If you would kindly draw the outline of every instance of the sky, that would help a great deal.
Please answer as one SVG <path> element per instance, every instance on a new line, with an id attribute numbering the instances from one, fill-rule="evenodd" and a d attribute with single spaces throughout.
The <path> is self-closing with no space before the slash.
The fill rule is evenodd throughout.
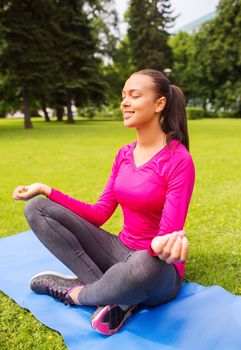
<path id="1" fill-rule="evenodd" d="M 181 14 L 176 20 L 175 24 L 171 31 L 174 31 L 179 28 L 201 17 L 206 15 L 215 10 L 218 4 L 219 0 L 171 0 L 172 6 L 174 11 L 173 13 L 174 15 Z M 123 21 L 123 14 L 127 8 L 128 0 L 115 0 L 117 10 L 119 14 L 121 20 Z M 126 25 L 121 24 L 120 28 L 122 35 L 126 32 Z"/>

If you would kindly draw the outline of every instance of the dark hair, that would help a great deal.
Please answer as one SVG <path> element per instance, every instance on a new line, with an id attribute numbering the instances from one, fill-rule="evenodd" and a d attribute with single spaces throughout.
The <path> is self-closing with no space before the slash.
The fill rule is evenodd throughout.
<path id="1" fill-rule="evenodd" d="M 189 140 L 187 123 L 187 119 L 185 107 L 185 99 L 184 95 L 182 91 L 178 86 L 172 85 L 169 80 L 164 74 L 159 71 L 152 69 L 146 69 L 135 72 L 134 74 L 140 74 L 147 75 L 152 78 L 158 98 L 164 96 L 166 99 L 166 104 L 164 108 L 161 113 L 160 119 L 160 123 L 162 130 L 166 133 L 167 137 L 167 142 L 168 146 L 173 139 L 176 139 L 185 146 L 188 151 L 189 149 Z"/>

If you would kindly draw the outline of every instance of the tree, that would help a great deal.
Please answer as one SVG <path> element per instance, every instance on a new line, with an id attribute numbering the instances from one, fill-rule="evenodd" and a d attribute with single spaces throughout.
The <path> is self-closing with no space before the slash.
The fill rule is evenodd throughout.
<path id="1" fill-rule="evenodd" d="M 101 75 L 102 56 L 114 45 L 114 36 L 108 33 L 107 25 L 111 19 L 104 24 L 103 20 L 99 31 L 97 25 L 101 23 L 101 15 L 106 14 L 111 10 L 112 0 L 107 1 L 95 0 L 47 0 L 31 1 L 3 0 L 0 4 L 0 28 L 1 40 L 0 63 L 3 73 L 7 78 L 8 94 L 22 100 L 25 117 L 25 128 L 31 128 L 30 111 L 31 105 L 40 105 L 44 112 L 46 121 L 48 121 L 47 106 L 52 106 L 57 109 L 58 120 L 62 119 L 63 106 L 67 106 L 68 114 L 67 123 L 74 123 L 71 106 L 73 102 L 78 106 L 88 104 L 92 101 L 97 104 L 104 100 L 106 87 Z M 110 8 L 106 10 L 102 7 L 108 4 Z M 112 38 L 112 42 L 109 46 L 107 41 Z M 100 35 L 104 31 L 104 35 Z M 114 13 L 112 9 L 114 19 Z"/>
<path id="2" fill-rule="evenodd" d="M 200 93 L 199 88 L 196 84 L 196 80 L 192 78 L 195 76 L 195 72 L 193 69 L 193 57 L 195 50 L 195 43 L 193 34 L 189 34 L 185 32 L 180 32 L 170 37 L 169 43 L 172 49 L 173 55 L 173 60 L 172 77 L 175 83 L 181 87 L 184 92 L 187 99 L 194 98 Z"/>
<path id="3" fill-rule="evenodd" d="M 240 45 L 241 39 L 240 27 L 241 21 L 241 5 L 240 1 L 234 0 L 221 0 L 217 9 L 217 15 L 214 19 L 203 26 L 197 34 L 195 38 L 195 51 L 194 60 L 196 67 L 196 78 L 199 83 L 206 91 L 206 96 L 218 110 L 221 106 L 228 108 L 236 105 L 238 97 L 241 95 L 240 85 L 241 69 L 241 49 Z"/>
<path id="4" fill-rule="evenodd" d="M 170 68 L 172 65 L 172 51 L 168 44 L 168 39 L 169 37 L 168 30 L 171 26 L 175 18 L 171 16 L 172 12 L 170 2 L 169 0 L 131 0 L 127 14 L 128 26 L 128 35 L 130 43 L 132 59 L 134 65 L 137 69 L 152 68 L 157 69 L 162 71 L 166 68 Z"/>
<path id="5" fill-rule="evenodd" d="M 131 58 L 130 45 L 129 41 L 128 36 L 125 36 L 119 43 L 116 49 L 113 54 L 113 61 L 107 65 L 103 68 L 105 80 L 108 84 L 107 97 L 108 95 L 107 102 L 115 105 L 116 106 L 120 104 L 121 91 L 125 82 L 130 75 L 135 71 Z"/>
<path id="6" fill-rule="evenodd" d="M 116 38 L 111 32 L 112 27 L 115 28 L 117 22 L 116 13 L 113 7 L 113 1 L 89 0 L 90 1 L 76 0 L 59 0 L 57 8 L 57 17 L 56 22 L 59 23 L 60 29 L 59 35 L 56 35 L 56 61 L 58 62 L 59 70 L 56 80 L 56 87 L 53 95 L 53 99 L 57 109 L 60 113 L 61 109 L 60 101 L 64 100 L 67 107 L 67 123 L 73 123 L 74 121 L 71 106 L 73 101 L 78 108 L 90 105 L 88 104 L 98 105 L 105 101 L 105 97 L 106 85 L 103 79 L 101 67 L 103 57 L 112 53 L 116 42 Z"/>
<path id="7" fill-rule="evenodd" d="M 241 86 L 240 82 L 241 72 L 241 34 L 240 30 L 241 18 L 241 5 L 240 1 L 234 0 L 221 0 L 217 9 L 217 16 L 212 20 L 204 24 L 197 33 L 190 34 L 184 33 L 178 33 L 171 38 L 170 43 L 173 50 L 174 60 L 174 64 L 173 68 L 174 78 L 183 89 L 189 98 L 198 98 L 202 100 L 203 106 L 205 109 L 207 102 L 211 102 L 217 110 L 221 107 L 238 109 L 239 100 L 241 95 Z"/>
<path id="8" fill-rule="evenodd" d="M 116 46 L 119 41 L 120 34 L 118 26 L 118 16 L 117 12 L 115 8 L 115 0 L 88 0 L 89 5 L 86 11 L 88 19 L 92 21 L 92 27 L 94 34 L 97 39 L 98 43 L 98 54 L 104 59 L 108 58 L 112 58 L 114 53 L 116 49 Z"/>
<path id="9" fill-rule="evenodd" d="M 52 82 L 52 68 L 56 66 L 51 53 L 53 49 L 51 36 L 45 33 L 51 33 L 52 20 L 46 21 L 50 16 L 54 12 L 52 8 L 52 1 L 48 0 L 30 1 L 31 0 L 13 1 L 1 1 L 0 8 L 0 33 L 4 41 L 0 59 L 2 72 L 7 76 L 8 94 L 17 96 L 22 99 L 25 118 L 25 128 L 32 128 L 30 116 L 30 106 L 32 101 L 42 95 L 44 97 Z"/>
<path id="10" fill-rule="evenodd" d="M 241 25 L 241 4 L 240 0 L 221 0 L 217 8 L 218 14 L 216 18 L 211 22 L 209 27 L 207 27 L 207 33 L 211 35 L 212 39 L 209 46 L 209 52 L 212 59 L 213 65 L 210 65 L 210 74 L 215 80 L 215 91 L 214 95 L 216 107 L 217 109 L 221 106 L 228 108 L 236 105 L 236 101 L 241 95 L 241 86 L 240 82 L 241 78 L 241 33 L 240 29 Z"/>

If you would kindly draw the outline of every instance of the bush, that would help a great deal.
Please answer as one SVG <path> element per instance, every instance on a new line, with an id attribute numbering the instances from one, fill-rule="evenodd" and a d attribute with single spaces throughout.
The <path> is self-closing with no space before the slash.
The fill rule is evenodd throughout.
<path id="1" fill-rule="evenodd" d="M 118 107 L 111 105 L 109 105 L 102 108 L 102 110 L 95 116 L 99 119 L 108 119 L 117 120 L 121 120 L 123 119 L 123 115 L 121 110 L 119 106 Z"/>
<path id="2" fill-rule="evenodd" d="M 205 115 L 205 110 L 203 108 L 197 107 L 187 107 L 186 110 L 188 119 L 199 119 L 204 117 Z"/>
<path id="3" fill-rule="evenodd" d="M 123 118 L 123 114 L 120 108 L 121 107 L 117 107 L 112 110 L 113 114 L 114 121 L 115 120 L 122 120 Z"/>
<path id="4" fill-rule="evenodd" d="M 88 105 L 82 108 L 78 108 L 77 110 L 78 112 L 78 116 L 79 115 L 82 117 L 89 119 L 93 119 L 96 115 L 98 112 L 95 110 L 98 109 L 94 106 L 92 105 Z"/>
<path id="5" fill-rule="evenodd" d="M 219 111 L 218 114 L 219 117 L 224 118 L 232 118 L 237 117 L 237 111 L 233 111 L 223 110 L 224 111 Z"/>
<path id="6" fill-rule="evenodd" d="M 207 110 L 205 116 L 205 117 L 210 118 L 218 118 L 218 112 L 214 110 Z"/>

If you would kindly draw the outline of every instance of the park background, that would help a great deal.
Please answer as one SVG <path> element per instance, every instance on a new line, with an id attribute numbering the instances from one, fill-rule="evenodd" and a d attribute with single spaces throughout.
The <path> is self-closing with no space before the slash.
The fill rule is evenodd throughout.
<path id="1" fill-rule="evenodd" d="M 131 0 L 125 13 L 126 33 L 122 36 L 115 1 L 41 0 L 36 1 L 1 1 L 0 6 L 0 178 L 1 182 L 0 195 L 0 238 L 29 229 L 22 213 L 25 203 L 12 200 L 12 191 L 16 186 L 39 182 L 58 188 L 72 196 L 91 203 L 95 203 L 101 193 L 108 178 L 114 157 L 120 147 L 135 140 L 135 130 L 124 128 L 119 106 L 121 91 L 124 82 L 133 71 L 148 67 L 164 71 L 171 81 L 182 88 L 186 97 L 191 152 L 196 166 L 196 183 L 185 227 L 188 234 L 190 250 L 185 281 L 194 281 L 206 286 L 217 284 L 237 295 L 241 294 L 240 206 L 241 190 L 241 147 L 240 101 L 241 93 L 241 5 L 239 0 L 221 0 L 213 16 L 208 16 L 196 25 L 173 32 L 175 17 L 172 1 Z M 0 327 L 0 349 L 66 349 L 60 334 L 43 326 L 26 310 L 20 308 L 10 299 L 1 292 Z M 121 230 L 122 214 L 119 207 L 112 217 L 103 227 L 116 234 Z"/>

